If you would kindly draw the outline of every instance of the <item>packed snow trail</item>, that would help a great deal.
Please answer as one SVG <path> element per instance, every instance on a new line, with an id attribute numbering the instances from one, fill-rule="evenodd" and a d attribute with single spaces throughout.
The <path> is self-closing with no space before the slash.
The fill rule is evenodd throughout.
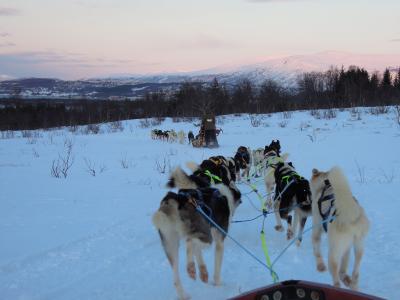
<path id="1" fill-rule="evenodd" d="M 151 219 L 165 193 L 168 173 L 175 165 L 184 166 L 187 161 L 199 162 L 212 155 L 233 156 L 238 146 L 262 147 L 277 138 L 281 141 L 282 151 L 290 154 L 289 158 L 302 176 L 309 178 L 314 167 L 324 171 L 337 164 L 342 167 L 355 195 L 365 210 L 371 224 L 361 265 L 360 291 L 391 299 L 400 299 L 400 238 L 398 234 L 400 203 L 397 196 L 400 183 L 400 160 L 398 154 L 400 147 L 400 129 L 391 114 L 374 116 L 361 109 L 361 120 L 355 119 L 349 111 L 337 112 L 337 117 L 330 120 L 312 118 L 309 112 L 295 112 L 286 120 L 281 113 L 261 117 L 261 127 L 252 127 L 248 116 L 227 116 L 220 119 L 224 132 L 219 137 L 220 149 L 195 149 L 187 145 L 150 140 L 150 128 L 141 128 L 140 120 L 126 121 L 122 132 L 91 135 L 70 132 L 66 129 L 40 132 L 35 140 L 21 138 L 19 132 L 13 139 L 0 139 L 0 299 L 177 299 L 172 280 L 172 272 Z M 218 287 L 189 279 L 185 269 L 185 249 L 181 247 L 180 271 L 183 285 L 194 299 L 224 299 L 272 282 L 269 272 L 227 238 L 222 267 L 222 286 Z M 311 244 L 311 235 L 307 232 L 300 247 L 291 246 L 273 267 L 281 280 L 301 279 L 331 284 L 330 274 L 317 272 Z M 260 236 L 262 217 L 251 222 L 231 224 L 230 234 L 258 257 L 264 260 Z M 50 168 L 53 160 L 63 153 L 66 138 L 72 140 L 75 162 L 67 179 L 58 179 L 50 176 Z M 285 234 L 274 231 L 275 217 L 269 214 L 265 224 L 265 234 L 272 262 L 288 244 Z M 235 220 L 251 219 L 259 215 L 259 201 L 246 184 L 240 184 L 240 189 L 245 195 L 234 216 Z M 175 123 L 167 119 L 158 128 L 197 131 L 190 122 Z M 84 158 L 91 160 L 97 167 L 106 166 L 105 170 L 94 177 L 88 173 Z M 214 249 L 203 251 L 210 275 L 213 271 Z M 325 235 L 322 240 L 323 259 L 327 260 L 327 241 Z M 256 183 L 261 195 L 266 194 L 262 180 Z M 165 163 L 165 171 L 158 168 Z M 312 225 L 309 218 L 306 228 Z M 127 163 L 127 168 L 122 167 L 122 162 Z"/>

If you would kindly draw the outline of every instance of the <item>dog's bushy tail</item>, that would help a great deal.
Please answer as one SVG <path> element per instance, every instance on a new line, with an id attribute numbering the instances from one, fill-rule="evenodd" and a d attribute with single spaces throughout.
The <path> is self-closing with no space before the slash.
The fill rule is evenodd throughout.
<path id="1" fill-rule="evenodd" d="M 333 167 L 329 172 L 328 177 L 333 189 L 335 196 L 336 219 L 335 221 L 339 224 L 345 225 L 353 222 L 359 218 L 361 212 L 361 208 L 354 198 L 347 180 L 339 167 Z"/>
<path id="2" fill-rule="evenodd" d="M 176 263 L 175 261 L 178 255 L 179 243 L 179 234 L 176 228 L 176 224 L 174 224 L 173 217 L 169 215 L 161 208 L 152 216 L 152 221 L 154 225 L 157 229 L 160 237 L 163 248 L 169 261 L 172 266 Z"/>
<path id="3" fill-rule="evenodd" d="M 184 171 L 181 167 L 177 167 L 170 175 L 169 179 L 167 183 L 167 187 L 171 188 L 186 189 L 195 189 L 198 187 L 197 186 Z"/>

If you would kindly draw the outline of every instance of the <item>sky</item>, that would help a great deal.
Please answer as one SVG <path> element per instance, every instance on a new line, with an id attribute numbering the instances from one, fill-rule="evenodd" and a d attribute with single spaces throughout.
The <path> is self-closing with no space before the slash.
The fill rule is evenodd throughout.
<path id="1" fill-rule="evenodd" d="M 263 61 L 272 57 L 317 53 L 324 51 L 342 51 L 365 54 L 400 54 L 400 1 L 394 0 L 198 0 L 0 0 L 0 77 L 23 77 L 35 76 L 74 79 L 100 76 L 170 72 L 183 72 L 206 69 L 228 64 L 240 65 Z"/>

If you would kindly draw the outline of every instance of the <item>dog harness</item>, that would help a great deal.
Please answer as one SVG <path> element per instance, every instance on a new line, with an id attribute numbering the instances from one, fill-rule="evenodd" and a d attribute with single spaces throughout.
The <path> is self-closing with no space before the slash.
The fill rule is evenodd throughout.
<path id="1" fill-rule="evenodd" d="M 222 196 L 219 190 L 215 188 L 202 188 L 198 189 L 183 189 L 179 190 L 178 195 L 182 196 L 186 199 L 185 203 L 188 202 L 192 204 L 195 207 L 199 206 L 204 212 L 207 216 L 213 220 L 214 220 L 212 209 L 205 203 L 204 199 L 204 195 L 207 193 L 211 193 L 210 198 L 211 199 L 218 199 L 222 197 Z M 179 203 L 178 209 L 182 208 L 183 204 Z"/>
<path id="2" fill-rule="evenodd" d="M 321 196 L 318 200 L 318 206 L 319 212 L 323 220 L 324 221 L 325 221 L 330 217 L 333 206 L 335 199 L 335 197 L 331 184 L 327 178 L 324 182 L 325 185 L 322 191 Z M 327 232 L 327 222 L 324 222 L 323 225 L 325 232 Z M 336 211 L 337 210 L 333 211 L 332 216 L 336 216 Z M 334 221 L 332 219 L 330 222 Z"/>
<path id="3" fill-rule="evenodd" d="M 303 177 L 298 174 L 292 166 L 286 163 L 281 163 L 281 162 L 276 165 L 275 169 L 276 191 L 274 201 L 275 201 L 279 198 L 284 198 L 285 193 L 289 191 L 289 186 L 295 183 L 301 183 L 305 180 L 307 183 L 306 187 L 304 184 L 300 184 L 300 187 L 306 188 L 307 193 L 310 193 L 309 189 L 307 180 Z M 308 197 L 307 199 L 309 200 L 305 200 L 297 204 L 303 207 L 307 207 L 311 205 Z"/>
<path id="4" fill-rule="evenodd" d="M 271 151 L 267 153 L 264 156 L 266 160 L 266 165 L 267 169 L 269 167 L 276 168 L 277 164 L 282 163 L 284 163 L 283 159 L 277 155 L 275 151 Z"/>
<path id="5" fill-rule="evenodd" d="M 215 182 L 222 182 L 222 180 L 219 176 L 212 174 L 209 170 L 205 170 L 204 173 L 204 174 L 210 178 L 211 184 L 215 184 Z"/>

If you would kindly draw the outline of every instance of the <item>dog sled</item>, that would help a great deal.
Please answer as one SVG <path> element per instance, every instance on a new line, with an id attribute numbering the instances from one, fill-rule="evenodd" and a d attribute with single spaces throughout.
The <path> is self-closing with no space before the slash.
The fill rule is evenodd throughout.
<path id="1" fill-rule="evenodd" d="M 201 124 L 199 133 L 192 142 L 193 147 L 199 148 L 200 147 L 204 147 L 215 148 L 219 146 L 218 144 L 217 137 L 217 129 L 215 125 L 216 121 L 214 116 L 207 116 L 205 117 L 204 117 Z M 218 134 L 223 130 L 219 129 L 218 129 Z"/>
<path id="2" fill-rule="evenodd" d="M 300 280 L 288 280 L 263 287 L 250 291 L 229 299 L 230 300 L 384 300 L 382 298 L 362 293 L 347 289 L 337 288 L 330 285 Z"/>

